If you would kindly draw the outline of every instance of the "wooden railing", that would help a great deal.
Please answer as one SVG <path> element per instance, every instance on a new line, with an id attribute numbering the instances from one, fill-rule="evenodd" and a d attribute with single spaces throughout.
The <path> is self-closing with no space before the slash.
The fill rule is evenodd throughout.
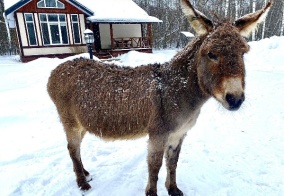
<path id="1" fill-rule="evenodd" d="M 151 48 L 149 38 L 147 37 L 125 37 L 121 38 L 113 38 L 112 43 L 111 42 L 112 49 L 122 49 L 139 48 Z"/>

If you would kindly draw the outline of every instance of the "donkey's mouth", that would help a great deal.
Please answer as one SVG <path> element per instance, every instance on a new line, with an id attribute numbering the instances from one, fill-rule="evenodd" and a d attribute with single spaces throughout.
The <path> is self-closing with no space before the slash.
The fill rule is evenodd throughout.
<path id="1" fill-rule="evenodd" d="M 230 106 L 227 108 L 229 111 L 237 111 L 241 106 L 241 104 L 238 105 Z"/>
<path id="2" fill-rule="evenodd" d="M 244 93 L 239 94 L 241 95 L 227 94 L 224 96 L 222 96 L 221 94 L 217 94 L 213 96 L 221 103 L 223 107 L 230 111 L 237 111 L 241 106 L 245 99 L 245 97 Z"/>
<path id="3" fill-rule="evenodd" d="M 217 96 L 216 98 L 222 105 L 222 106 L 230 111 L 237 111 L 241 106 L 245 99 L 245 97 L 243 93 L 240 95 L 227 94 L 226 96 L 225 96 L 221 98 L 219 97 L 221 96 Z"/>

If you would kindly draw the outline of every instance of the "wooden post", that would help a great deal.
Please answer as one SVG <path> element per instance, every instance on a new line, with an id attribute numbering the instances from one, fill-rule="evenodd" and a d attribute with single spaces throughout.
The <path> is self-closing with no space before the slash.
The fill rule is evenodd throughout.
<path id="1" fill-rule="evenodd" d="M 144 47 L 145 44 L 141 44 L 144 43 L 144 36 L 145 38 L 143 28 L 143 23 L 140 24 L 141 32 L 141 38 L 138 39 L 140 39 L 140 47 L 139 45 L 137 46 L 142 48 L 143 47 Z"/>
<path id="2" fill-rule="evenodd" d="M 90 25 L 89 29 L 91 29 L 94 33 L 94 26 L 92 22 L 90 22 Z M 91 44 L 92 50 L 93 52 L 95 49 L 95 42 Z"/>
<path id="3" fill-rule="evenodd" d="M 141 36 L 144 37 L 143 27 L 143 23 L 140 24 L 141 30 Z"/>
<path id="4" fill-rule="evenodd" d="M 110 29 L 111 43 L 111 49 L 114 49 L 113 34 L 113 26 L 114 25 L 110 24 Z"/>
<path id="5" fill-rule="evenodd" d="M 102 49 L 101 46 L 101 42 L 100 31 L 100 27 L 99 23 L 92 23 L 93 27 L 94 36 L 95 40 L 94 44 L 96 52 L 97 51 L 98 52 Z"/>
<path id="6" fill-rule="evenodd" d="M 149 41 L 148 39 L 149 43 L 150 48 L 152 48 L 152 27 L 151 23 L 148 23 L 147 25 L 148 37 Z"/>

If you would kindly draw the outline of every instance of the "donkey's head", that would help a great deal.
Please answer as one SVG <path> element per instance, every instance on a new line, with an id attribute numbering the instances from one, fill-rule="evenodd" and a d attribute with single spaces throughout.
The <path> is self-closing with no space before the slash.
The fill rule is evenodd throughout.
<path id="1" fill-rule="evenodd" d="M 214 23 L 201 13 L 194 9 L 189 0 L 180 0 L 182 9 L 192 27 L 195 29 L 196 33 L 204 39 L 198 54 L 198 65 L 197 69 L 199 84 L 204 92 L 215 97 L 224 107 L 230 110 L 238 110 L 245 98 L 244 92 L 245 84 L 245 70 L 243 58 L 244 54 L 249 51 L 249 47 L 243 36 L 249 36 L 252 31 L 256 29 L 257 25 L 264 20 L 272 4 L 268 3 L 265 8 L 254 13 L 248 14 L 240 18 L 233 23 L 231 22 L 224 22 Z"/>

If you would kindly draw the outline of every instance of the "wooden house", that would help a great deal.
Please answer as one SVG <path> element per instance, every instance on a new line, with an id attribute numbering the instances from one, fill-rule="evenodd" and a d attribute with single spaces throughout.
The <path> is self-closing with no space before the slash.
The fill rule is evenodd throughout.
<path id="1" fill-rule="evenodd" d="M 95 42 L 93 47 L 95 55 L 99 57 L 106 57 L 115 56 L 132 50 L 136 50 L 146 52 L 152 52 L 152 23 L 161 21 L 154 17 L 150 16 L 141 8 L 131 0 L 36 0 L 4 0 L 6 9 L 5 12 L 6 18 L 9 23 L 10 28 L 16 27 L 20 51 L 21 61 L 26 62 L 41 57 L 55 57 L 62 58 L 87 51 L 83 33 L 86 28 L 90 28 L 94 33 L 95 37 Z"/>

